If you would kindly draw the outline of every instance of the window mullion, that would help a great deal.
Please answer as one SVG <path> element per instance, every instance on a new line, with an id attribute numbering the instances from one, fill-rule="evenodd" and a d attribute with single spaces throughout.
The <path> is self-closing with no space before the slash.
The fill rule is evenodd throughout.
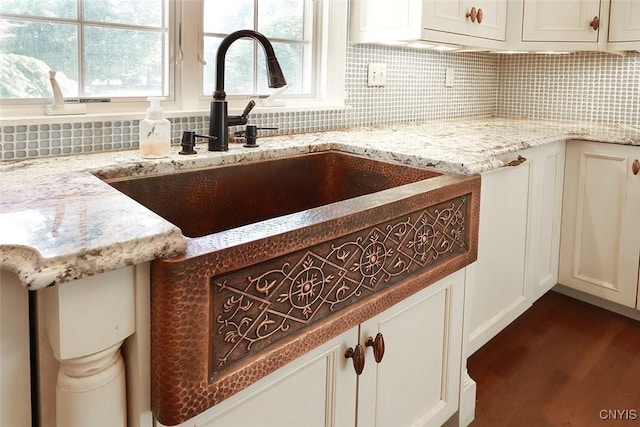
<path id="1" fill-rule="evenodd" d="M 202 10 L 203 6 L 202 0 L 196 1 L 186 0 L 177 4 L 176 9 L 176 15 L 177 22 L 182 22 L 182 47 L 183 55 L 181 61 L 175 65 L 177 83 L 176 88 L 179 92 L 179 101 L 182 109 L 194 109 L 199 108 L 200 104 L 205 98 L 202 93 L 203 72 L 204 68 L 198 61 L 199 39 L 204 37 L 203 25 L 190 25 L 187 23 L 194 23 L 203 20 Z"/>
<path id="2" fill-rule="evenodd" d="M 77 20 L 76 24 L 78 41 L 77 42 L 77 59 L 78 97 L 85 97 L 85 91 L 84 60 L 85 55 L 84 54 L 84 0 L 77 0 Z"/>
<path id="3" fill-rule="evenodd" d="M 258 93 L 258 43 L 255 41 L 253 41 L 253 68 L 252 72 L 253 76 L 252 80 L 253 84 L 253 93 L 256 94 Z M 254 31 L 258 31 L 258 9 L 260 6 L 258 0 L 254 0 L 254 10 L 253 8 L 254 13 L 253 26 Z"/>

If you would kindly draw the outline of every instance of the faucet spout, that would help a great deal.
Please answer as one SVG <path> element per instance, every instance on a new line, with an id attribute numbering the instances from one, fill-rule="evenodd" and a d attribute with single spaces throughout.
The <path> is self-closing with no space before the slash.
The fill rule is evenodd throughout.
<path id="1" fill-rule="evenodd" d="M 209 140 L 209 151 L 228 151 L 228 134 L 229 118 L 227 109 L 226 94 L 224 88 L 225 62 L 226 53 L 232 43 L 241 38 L 252 38 L 262 45 L 265 53 L 269 86 L 271 88 L 278 88 L 286 85 L 286 80 L 277 59 L 272 45 L 268 39 L 262 34 L 252 30 L 240 30 L 230 34 L 223 39 L 218 49 L 216 57 L 216 86 L 211 103 L 210 118 L 210 135 L 217 137 Z"/>

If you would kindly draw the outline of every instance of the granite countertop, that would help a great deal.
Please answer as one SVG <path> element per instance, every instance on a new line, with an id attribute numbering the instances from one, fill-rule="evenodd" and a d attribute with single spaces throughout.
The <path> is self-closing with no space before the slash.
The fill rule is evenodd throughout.
<path id="1" fill-rule="evenodd" d="M 248 149 L 239 144 L 231 144 L 229 152 L 208 152 L 203 144 L 197 145 L 198 154 L 191 156 L 178 155 L 179 147 L 174 147 L 168 158 L 156 160 L 141 159 L 136 150 L 60 157 L 0 162 L 1 185 L 0 212 L 0 268 L 15 272 L 25 286 L 34 290 L 162 257 L 168 257 L 184 252 L 188 243 L 179 229 L 137 203 L 118 192 L 100 179 L 162 173 L 333 149 L 440 170 L 448 173 L 473 174 L 501 167 L 500 156 L 535 146 L 571 139 L 579 139 L 640 146 L 640 128 L 624 125 L 606 125 L 590 123 L 575 123 L 495 117 L 476 117 L 420 123 L 260 138 L 260 147 Z"/>

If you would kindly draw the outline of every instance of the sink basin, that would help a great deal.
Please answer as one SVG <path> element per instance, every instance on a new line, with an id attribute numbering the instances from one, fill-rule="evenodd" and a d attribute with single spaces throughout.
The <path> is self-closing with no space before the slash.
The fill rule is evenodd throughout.
<path id="1" fill-rule="evenodd" d="M 439 172 L 371 159 L 334 151 L 329 151 L 288 157 L 157 176 L 108 180 L 109 184 L 150 209 L 180 228 L 186 237 L 199 237 L 284 215 L 294 213 L 395 187 L 417 181 L 442 176 Z"/>
<path id="2" fill-rule="evenodd" d="M 154 176 L 111 179 L 106 182 L 179 227 L 187 239 L 187 250 L 183 255 L 151 262 L 151 354 L 152 410 L 159 421 L 166 425 L 177 425 L 215 405 L 300 356 L 477 259 L 480 177 L 451 174 L 334 151 L 327 151 Z"/>

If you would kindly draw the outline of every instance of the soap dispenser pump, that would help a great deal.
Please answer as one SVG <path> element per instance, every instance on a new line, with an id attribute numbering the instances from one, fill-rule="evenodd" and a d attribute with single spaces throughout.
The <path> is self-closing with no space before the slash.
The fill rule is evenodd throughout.
<path id="1" fill-rule="evenodd" d="M 171 124 L 164 116 L 164 111 L 160 106 L 160 102 L 164 98 L 156 97 L 149 97 L 150 106 L 146 111 L 146 118 L 140 122 L 139 129 L 139 151 L 141 156 L 145 158 L 159 158 L 168 156 L 170 150 L 171 140 Z"/>

